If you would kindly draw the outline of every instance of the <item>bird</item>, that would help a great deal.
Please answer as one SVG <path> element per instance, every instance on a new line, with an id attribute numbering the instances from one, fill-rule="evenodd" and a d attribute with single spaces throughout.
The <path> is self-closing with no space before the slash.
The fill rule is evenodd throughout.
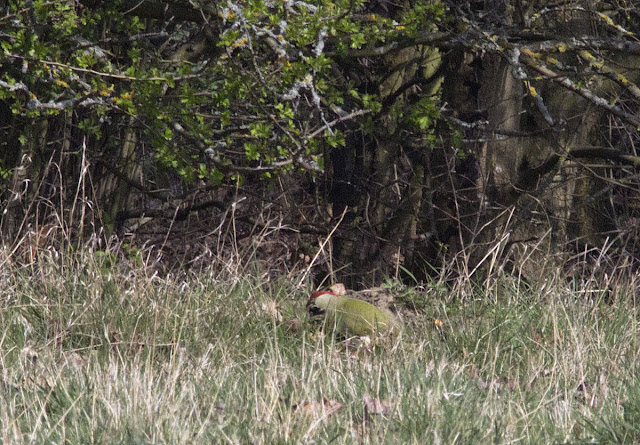
<path id="1" fill-rule="evenodd" d="M 311 294 L 307 302 L 306 307 L 312 320 L 325 318 L 328 324 L 335 327 L 337 332 L 345 336 L 370 336 L 375 334 L 386 335 L 396 335 L 401 329 L 401 325 L 395 315 L 389 311 L 362 300 L 343 296 L 331 290 L 320 290 Z"/>

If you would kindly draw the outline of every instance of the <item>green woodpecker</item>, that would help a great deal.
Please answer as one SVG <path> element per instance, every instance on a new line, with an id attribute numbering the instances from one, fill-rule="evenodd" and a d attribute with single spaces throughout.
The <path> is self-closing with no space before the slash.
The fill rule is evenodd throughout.
<path id="1" fill-rule="evenodd" d="M 379 308 L 367 302 L 355 298 L 343 297 L 331 291 L 316 291 L 311 295 L 306 305 L 312 318 L 319 318 L 326 317 L 328 323 L 334 324 L 338 332 L 344 335 L 366 336 L 376 334 L 396 334 L 400 329 L 400 325 L 397 319 L 390 311 Z"/>

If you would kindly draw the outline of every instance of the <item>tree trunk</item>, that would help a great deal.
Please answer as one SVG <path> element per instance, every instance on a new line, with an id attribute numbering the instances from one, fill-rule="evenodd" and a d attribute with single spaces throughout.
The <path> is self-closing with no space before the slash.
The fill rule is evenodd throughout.
<path id="1" fill-rule="evenodd" d="M 334 218 L 339 217 L 344 209 L 349 208 L 341 229 L 335 236 L 333 246 L 334 263 L 337 268 L 347 268 L 358 275 L 350 276 L 343 273 L 339 279 L 354 287 L 376 283 L 387 277 L 399 275 L 402 266 L 413 264 L 418 231 L 418 219 L 425 204 L 425 167 L 433 149 L 417 136 L 414 140 L 405 137 L 406 115 L 404 120 L 399 116 L 410 111 L 412 101 L 429 96 L 436 98 L 440 85 L 438 71 L 441 61 L 439 52 L 432 47 L 405 48 L 376 63 L 377 69 L 368 71 L 366 81 L 361 85 L 362 93 L 378 91 L 378 99 L 383 105 L 383 110 L 371 124 L 369 131 L 353 130 L 346 148 L 335 149 L 332 154 L 333 186 L 330 194 Z"/>
<path id="2" fill-rule="evenodd" d="M 48 119 L 39 119 L 24 127 L 24 144 L 17 143 L 12 147 L 14 155 L 10 155 L 2 159 L 13 161 L 13 171 L 6 195 L 6 206 L 0 221 L 0 232 L 8 242 L 13 242 L 21 235 L 30 209 L 36 203 L 36 199 L 49 165 L 42 162 L 43 156 L 47 152 L 46 147 L 49 124 Z"/>
<path id="3" fill-rule="evenodd" d="M 105 162 L 109 162 L 109 167 L 103 164 L 96 166 L 94 176 L 102 179 L 98 181 L 98 186 L 96 197 L 104 221 L 107 237 L 120 231 L 118 216 L 118 212 L 126 210 L 130 197 L 131 185 L 129 180 L 138 182 L 142 167 L 136 155 L 137 144 L 138 140 L 134 117 L 130 117 L 127 124 L 121 130 L 124 134 L 120 144 L 110 145 L 110 149 L 104 156 Z"/>

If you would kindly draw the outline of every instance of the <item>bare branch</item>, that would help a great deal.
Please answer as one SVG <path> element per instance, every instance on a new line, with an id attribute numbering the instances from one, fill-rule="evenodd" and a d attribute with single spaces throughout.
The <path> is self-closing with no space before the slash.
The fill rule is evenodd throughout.
<path id="1" fill-rule="evenodd" d="M 599 37 L 587 36 L 582 37 L 574 37 L 564 40 L 560 39 L 558 40 L 554 39 L 550 40 L 546 39 L 536 43 L 520 45 L 521 49 L 527 49 L 533 52 L 544 53 L 551 53 L 564 52 L 568 50 L 606 50 L 624 53 L 634 55 L 640 55 L 640 42 L 631 41 L 619 39 L 604 39 Z"/>
<path id="2" fill-rule="evenodd" d="M 581 96 L 597 106 L 607 110 L 624 121 L 638 127 L 640 126 L 640 117 L 626 112 L 619 107 L 611 103 L 605 99 L 595 94 L 588 89 L 580 87 L 565 76 L 559 74 L 547 68 L 544 64 L 525 52 L 521 57 L 522 62 L 534 70 L 545 76 L 549 79 L 561 85 L 565 88 Z"/>
<path id="3" fill-rule="evenodd" d="M 635 156 L 627 154 L 615 149 L 601 148 L 583 148 L 569 151 L 569 156 L 576 158 L 595 158 L 609 160 L 628 165 L 630 165 L 637 169 L 640 169 L 640 156 Z"/>

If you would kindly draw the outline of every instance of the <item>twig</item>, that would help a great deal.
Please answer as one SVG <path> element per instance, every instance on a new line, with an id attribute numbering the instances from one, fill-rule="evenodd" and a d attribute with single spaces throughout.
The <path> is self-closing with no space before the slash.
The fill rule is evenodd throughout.
<path id="1" fill-rule="evenodd" d="M 314 265 L 320 254 L 320 253 L 324 251 L 324 247 L 328 242 L 343 220 L 345 216 L 349 206 L 346 206 L 341 215 L 339 220 L 323 242 L 320 246 L 320 248 L 310 263 L 305 271 L 302 275 L 298 283 L 298 287 L 302 285 L 309 273 L 311 269 Z"/>

